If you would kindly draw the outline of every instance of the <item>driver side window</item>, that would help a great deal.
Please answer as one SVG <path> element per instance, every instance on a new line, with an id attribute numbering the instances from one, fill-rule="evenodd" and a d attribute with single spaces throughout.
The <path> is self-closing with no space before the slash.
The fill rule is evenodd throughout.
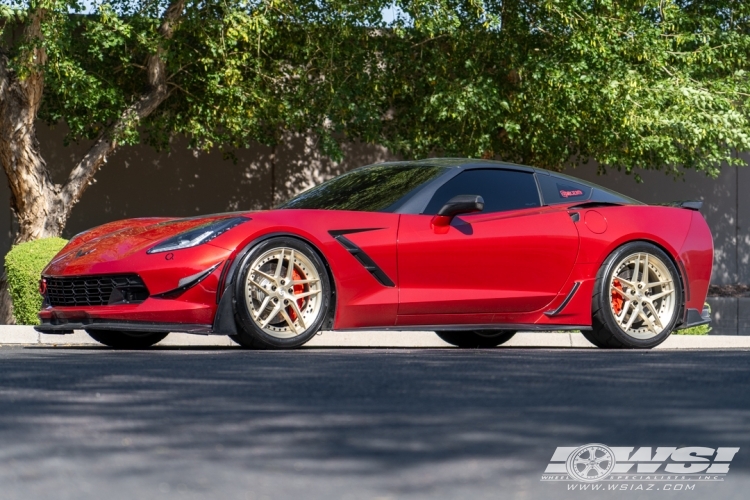
<path id="1" fill-rule="evenodd" d="M 423 213 L 429 215 L 435 215 L 445 203 L 457 195 L 479 195 L 483 197 L 485 202 L 483 213 L 489 213 L 537 207 L 541 206 L 538 190 L 533 173 L 512 170 L 490 169 L 479 169 L 475 170 L 467 170 L 450 180 L 436 191 Z"/>

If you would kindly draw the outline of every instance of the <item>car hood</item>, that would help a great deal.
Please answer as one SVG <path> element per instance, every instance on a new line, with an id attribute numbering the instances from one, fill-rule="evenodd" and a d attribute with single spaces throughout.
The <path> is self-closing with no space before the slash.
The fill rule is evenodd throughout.
<path id="1" fill-rule="evenodd" d="M 121 220 L 96 227 L 74 237 L 53 259 L 44 270 L 44 275 L 55 275 L 68 270 L 71 265 L 83 268 L 95 263 L 108 262 L 124 259 L 136 253 L 144 252 L 159 242 L 191 229 L 214 221 L 239 215 L 235 213 L 186 218 L 145 218 Z"/>

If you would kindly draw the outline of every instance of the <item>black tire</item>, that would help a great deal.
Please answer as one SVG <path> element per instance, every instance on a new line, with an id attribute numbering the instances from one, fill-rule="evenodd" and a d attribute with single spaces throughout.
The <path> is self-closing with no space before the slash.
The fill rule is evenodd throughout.
<path id="1" fill-rule="evenodd" d="M 683 310 L 684 302 L 682 283 L 679 272 L 669 255 L 655 245 L 645 242 L 633 242 L 624 245 L 615 250 L 603 263 L 597 274 L 592 301 L 592 330 L 584 333 L 585 337 L 597 347 L 606 348 L 649 349 L 663 343 L 674 329 Z M 663 330 L 653 337 L 646 339 L 640 339 L 626 333 L 617 323 L 611 304 L 612 299 L 609 287 L 610 281 L 615 270 L 615 266 L 629 255 L 635 253 L 646 253 L 659 259 L 671 274 L 674 288 L 675 304 L 672 316 L 669 320 L 663 323 Z"/>
<path id="2" fill-rule="evenodd" d="M 515 335 L 516 331 L 504 330 L 499 331 L 436 331 L 436 333 L 441 339 L 450 344 L 462 348 L 491 348 L 502 344 L 508 341 Z"/>
<path id="3" fill-rule="evenodd" d="M 235 318 L 238 334 L 230 337 L 233 341 L 246 348 L 255 349 L 292 349 L 302 346 L 312 338 L 322 327 L 329 313 L 332 295 L 330 281 L 326 266 L 316 250 L 311 246 L 303 241 L 289 237 L 277 237 L 262 242 L 252 249 L 244 258 L 238 269 L 234 280 L 235 286 Z M 317 317 L 302 332 L 291 338 L 281 338 L 272 335 L 265 331 L 253 320 L 246 300 L 245 289 L 245 284 L 252 265 L 255 260 L 271 250 L 282 247 L 290 248 L 302 254 L 313 265 L 320 280 L 320 308 Z"/>
<path id="4" fill-rule="evenodd" d="M 107 330 L 86 329 L 87 334 L 96 341 L 110 347 L 117 349 L 125 349 L 132 350 L 145 349 L 150 347 L 164 339 L 169 334 L 162 332 L 134 332 Z"/>
<path id="5" fill-rule="evenodd" d="M 581 330 L 582 335 L 592 344 L 597 347 L 602 348 L 608 348 L 608 346 L 600 342 L 600 340 L 594 335 L 592 330 Z"/>

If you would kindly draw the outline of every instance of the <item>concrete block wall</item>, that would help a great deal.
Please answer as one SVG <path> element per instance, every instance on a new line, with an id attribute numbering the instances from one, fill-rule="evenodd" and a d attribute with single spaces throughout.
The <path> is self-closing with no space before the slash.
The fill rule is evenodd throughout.
<path id="1" fill-rule="evenodd" d="M 707 301 L 711 307 L 712 311 L 712 329 L 710 334 L 717 335 L 750 335 L 750 297 L 709 297 Z"/>

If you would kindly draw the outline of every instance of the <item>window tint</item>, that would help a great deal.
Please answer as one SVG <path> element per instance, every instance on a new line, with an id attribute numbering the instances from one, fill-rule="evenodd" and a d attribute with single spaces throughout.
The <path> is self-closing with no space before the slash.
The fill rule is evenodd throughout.
<path id="1" fill-rule="evenodd" d="M 448 168 L 436 166 L 394 165 L 377 165 L 358 169 L 334 178 L 295 197 L 277 208 L 319 209 L 383 212 L 392 212 L 409 199 L 415 190 L 445 172 Z"/>
<path id="2" fill-rule="evenodd" d="M 579 202 L 587 201 L 591 195 L 592 187 L 561 177 L 550 175 L 540 174 L 536 177 L 538 178 L 545 204 L 549 205 L 562 203 Z"/>
<path id="3" fill-rule="evenodd" d="M 436 214 L 445 203 L 455 196 L 460 195 L 479 195 L 483 197 L 485 203 L 483 212 L 486 213 L 536 207 L 540 206 L 540 201 L 536 183 L 532 173 L 508 170 L 487 169 L 465 171 L 449 181 L 437 190 L 424 212 L 431 215 Z"/>

